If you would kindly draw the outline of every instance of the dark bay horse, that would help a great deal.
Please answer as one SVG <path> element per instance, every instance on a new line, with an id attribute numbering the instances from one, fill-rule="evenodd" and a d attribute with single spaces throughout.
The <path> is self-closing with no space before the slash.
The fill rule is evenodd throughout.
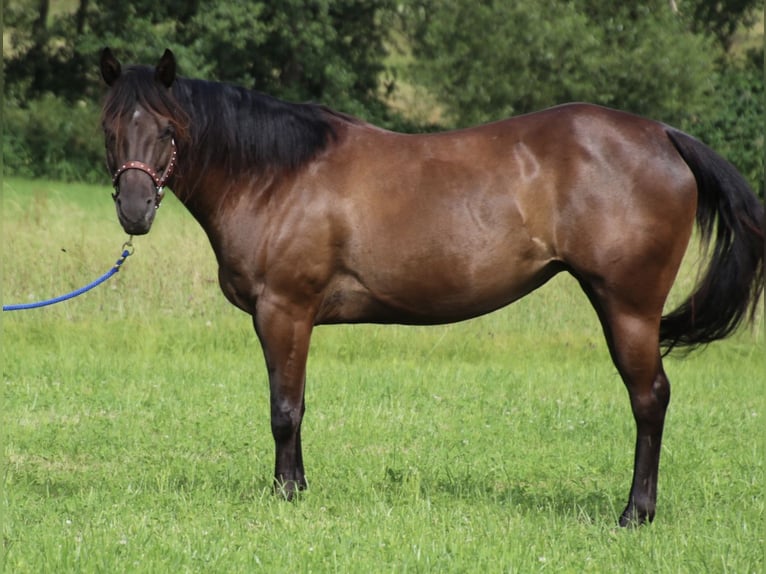
<path id="1" fill-rule="evenodd" d="M 407 135 L 390 132 L 319 105 L 289 103 L 235 86 L 177 77 L 174 55 L 167 50 L 155 68 L 135 66 L 124 69 L 107 48 L 101 54 L 101 73 L 109 88 L 103 110 L 103 125 L 118 217 L 126 233 L 137 235 L 149 232 L 166 183 L 206 231 L 218 261 L 220 286 L 230 302 L 250 314 L 264 353 L 270 384 L 271 426 L 276 448 L 276 488 L 289 498 L 306 484 L 301 448 L 306 363 L 313 326 L 321 324 L 363 322 L 435 325 L 467 319 L 498 309 L 533 291 L 562 270 L 575 276 L 600 319 L 611 356 L 627 388 L 637 429 L 633 481 L 620 525 L 637 524 L 654 518 L 661 437 L 671 389 L 662 364 L 663 350 L 702 345 L 727 336 L 754 311 L 763 290 L 764 209 L 735 168 L 699 141 L 666 125 L 621 112 L 585 104 L 566 105 L 478 127 L 431 135 Z M 664 317 L 662 309 L 697 221 L 703 243 L 712 245 L 709 264 L 688 300 Z"/>

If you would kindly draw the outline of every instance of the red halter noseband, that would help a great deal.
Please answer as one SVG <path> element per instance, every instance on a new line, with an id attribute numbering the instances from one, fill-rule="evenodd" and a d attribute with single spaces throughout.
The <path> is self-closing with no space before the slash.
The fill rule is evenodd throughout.
<path id="1" fill-rule="evenodd" d="M 126 171 L 132 169 L 136 169 L 145 173 L 150 176 L 155 185 L 157 197 L 156 206 L 158 207 L 164 193 L 164 187 L 176 168 L 177 150 L 175 140 L 171 138 L 171 157 L 161 176 L 150 166 L 144 162 L 131 160 L 121 165 L 119 169 L 113 174 L 113 186 L 115 190 L 113 197 L 116 198 L 119 193 L 118 182 L 121 175 Z"/>

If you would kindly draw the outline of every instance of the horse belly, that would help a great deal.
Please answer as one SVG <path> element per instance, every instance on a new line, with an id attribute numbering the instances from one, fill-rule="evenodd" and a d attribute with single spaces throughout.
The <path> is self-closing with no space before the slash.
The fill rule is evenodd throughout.
<path id="1" fill-rule="evenodd" d="M 506 252 L 505 256 L 490 258 L 474 257 L 469 266 L 457 259 L 426 260 L 419 262 L 405 259 L 379 268 L 375 274 L 346 273 L 336 279 L 328 288 L 317 318 L 317 323 L 353 323 L 360 322 L 414 324 L 437 324 L 454 322 L 471 318 L 496 310 L 524 296 L 544 283 L 561 269 L 556 261 L 514 257 L 512 253 Z"/>

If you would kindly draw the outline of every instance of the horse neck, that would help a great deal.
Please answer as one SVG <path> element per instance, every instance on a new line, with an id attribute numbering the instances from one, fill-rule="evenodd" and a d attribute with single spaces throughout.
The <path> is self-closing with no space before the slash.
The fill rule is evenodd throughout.
<path id="1" fill-rule="evenodd" d="M 215 156 L 207 146 L 213 145 L 198 135 L 194 137 L 194 106 L 184 101 L 183 106 L 189 117 L 190 127 L 186 140 L 180 143 L 178 155 L 179 172 L 171 188 L 176 196 L 207 231 L 208 227 L 215 226 L 217 222 L 230 207 L 240 201 L 241 197 L 246 194 L 252 194 L 265 186 L 259 181 L 264 179 L 264 174 L 239 172 L 235 174 L 232 168 L 220 164 L 212 158 Z"/>
<path id="2" fill-rule="evenodd" d="M 279 197 L 288 197 L 285 193 L 307 165 L 342 136 L 352 118 L 317 107 L 283 102 L 267 96 L 212 82 L 180 80 L 176 99 L 189 118 L 189 128 L 186 140 L 180 143 L 178 160 L 180 173 L 171 188 L 204 228 L 225 228 L 221 222 L 235 207 L 245 202 L 250 212 L 258 212 L 266 201 L 272 202 Z M 265 134 L 262 139 L 238 137 L 238 130 L 254 130 L 254 134 Z M 232 123 L 232 111 L 249 113 L 244 122 Z M 229 105 L 210 105 L 215 101 Z M 238 110 L 238 106 L 245 106 L 245 110 Z"/>
<path id="3" fill-rule="evenodd" d="M 190 213 L 205 227 L 215 223 L 244 199 L 255 201 L 268 192 L 271 182 L 265 174 L 231 174 L 223 166 L 195 164 L 195 157 L 192 153 L 187 159 L 192 167 L 183 171 L 173 187 L 173 192 Z"/>
<path id="4" fill-rule="evenodd" d="M 205 164 L 202 160 L 205 154 L 196 153 L 190 148 L 185 158 L 179 158 L 180 172 L 171 188 L 176 196 L 203 228 L 215 250 L 226 240 L 226 235 L 234 229 L 231 223 L 234 218 L 245 216 L 257 219 L 258 215 L 265 212 L 265 205 L 275 197 L 280 194 L 280 190 L 289 185 L 288 177 L 272 169 L 232 173 L 224 166 L 212 164 Z"/>

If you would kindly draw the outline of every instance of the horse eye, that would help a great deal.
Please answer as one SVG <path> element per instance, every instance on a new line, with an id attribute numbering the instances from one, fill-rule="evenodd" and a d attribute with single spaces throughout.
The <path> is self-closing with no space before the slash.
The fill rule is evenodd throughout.
<path id="1" fill-rule="evenodd" d="M 162 130 L 160 134 L 159 139 L 164 140 L 166 140 L 174 135 L 174 131 L 173 127 L 169 125 L 170 126 L 167 126 Z"/>

